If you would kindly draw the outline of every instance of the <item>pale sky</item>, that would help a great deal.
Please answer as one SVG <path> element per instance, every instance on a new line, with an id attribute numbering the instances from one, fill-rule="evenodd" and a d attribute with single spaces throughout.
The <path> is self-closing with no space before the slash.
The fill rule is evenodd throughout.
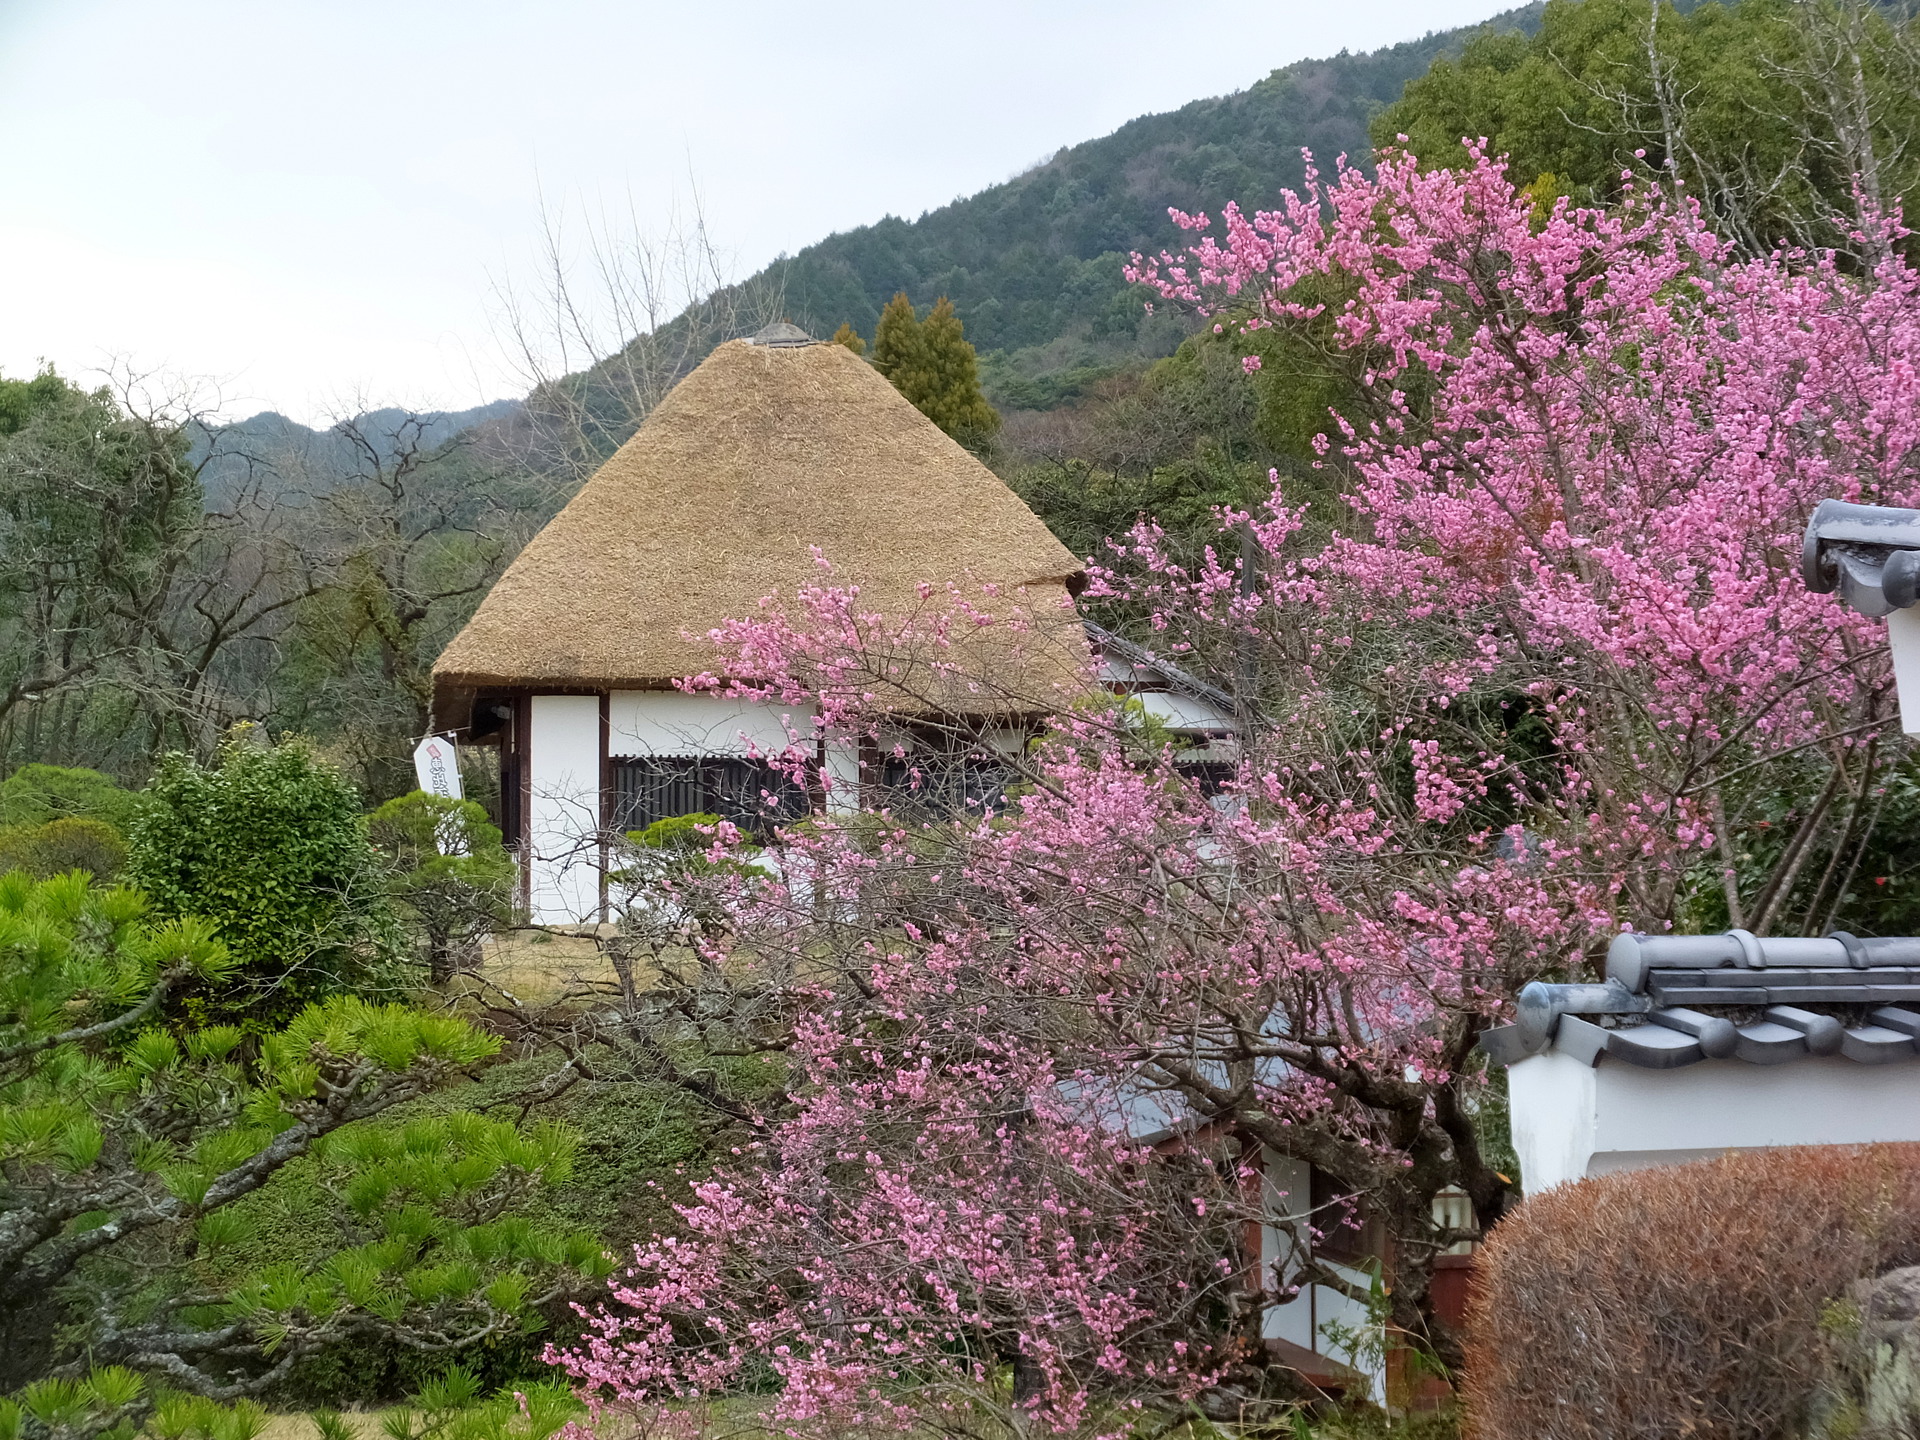
<path id="1" fill-rule="evenodd" d="M 1133 0 L 974 0 L 964 5 L 771 0 L 548 0 L 542 4 L 463 0 L 0 0 L 0 134 L 7 136 L 0 212 L 0 375 L 25 376 L 43 359 L 82 379 L 116 362 L 214 384 L 230 416 L 272 408 L 312 422 L 355 400 L 452 409 L 521 393 L 499 337 L 497 287 L 534 281 L 542 205 L 570 220 L 632 203 L 643 227 L 659 227 L 696 180 L 711 228 L 743 276 L 781 253 L 891 213 L 909 217 L 1006 178 L 1059 147 L 1107 133 L 1135 115 L 1242 88 L 1295 59 L 1377 47 L 1490 16 L 1502 0 L 1216 0 L 1194 7 Z"/>

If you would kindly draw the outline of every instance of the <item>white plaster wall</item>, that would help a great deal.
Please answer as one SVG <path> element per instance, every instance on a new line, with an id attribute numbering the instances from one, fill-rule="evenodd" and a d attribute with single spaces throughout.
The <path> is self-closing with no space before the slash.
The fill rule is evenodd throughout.
<path id="1" fill-rule="evenodd" d="M 1312 1349 L 1346 1364 L 1354 1363 L 1355 1358 L 1335 1350 L 1325 1337 L 1324 1330 L 1329 1321 L 1336 1321 L 1355 1330 L 1365 1327 L 1370 1322 L 1366 1305 L 1328 1287 L 1315 1286 L 1313 1312 L 1316 1324 L 1322 1331 Z M 1357 1362 L 1369 1381 L 1370 1399 L 1383 1404 L 1386 1397 L 1384 1355 L 1378 1361 L 1370 1362 L 1363 1356 Z M 1350 1266 L 1334 1265 L 1334 1269 L 1363 1290 L 1371 1284 L 1371 1276 Z"/>
<path id="2" fill-rule="evenodd" d="M 843 817 L 857 813 L 861 804 L 861 776 L 858 745 L 856 741 L 837 739 L 826 742 L 821 777 L 827 813 L 832 816 Z"/>
<path id="3" fill-rule="evenodd" d="M 1903 732 L 1909 735 L 1920 734 L 1920 608 L 1894 610 L 1888 617 L 1888 636 L 1896 683 L 1896 690 Z"/>
<path id="4" fill-rule="evenodd" d="M 609 698 L 608 753 L 613 756 L 771 756 L 784 752 L 796 742 L 809 749 L 816 743 L 812 711 L 809 707 L 758 704 L 722 696 L 691 694 L 668 690 L 614 691 Z"/>
<path id="5" fill-rule="evenodd" d="M 1019 759 L 1025 752 L 1031 734 L 1025 727 L 1011 726 L 997 726 L 987 728 L 982 737 L 985 748 L 1001 756 L 1011 759 Z"/>
<path id="6" fill-rule="evenodd" d="M 1330 1320 L 1358 1329 L 1368 1323 L 1367 1306 L 1325 1286 L 1309 1286 L 1288 1303 L 1268 1306 L 1262 1320 L 1262 1337 L 1283 1339 L 1347 1364 L 1349 1357 L 1334 1350 L 1320 1331 Z M 1283 1219 L 1305 1215 L 1311 1212 L 1311 1172 L 1307 1162 L 1263 1151 L 1263 1199 L 1265 1211 Z M 1273 1265 L 1280 1259 L 1285 1243 L 1276 1224 L 1262 1225 L 1262 1249 L 1263 1283 L 1273 1283 Z M 1383 1400 L 1386 1391 L 1383 1365 L 1368 1374 L 1374 1400 Z M 1366 1274 L 1347 1266 L 1332 1267 L 1364 1289 L 1370 1282 Z"/>
<path id="7" fill-rule="evenodd" d="M 1528 1195 L 1583 1176 L 1687 1161 L 1727 1151 L 1797 1145 L 1920 1141 L 1920 1060 L 1866 1066 L 1840 1057 L 1810 1057 L 1775 1066 L 1758 1066 L 1735 1060 L 1708 1061 L 1673 1070 L 1650 1070 L 1604 1057 L 1595 1068 L 1552 1051 L 1514 1064 L 1509 1071 L 1512 1126 Z"/>
<path id="8" fill-rule="evenodd" d="M 581 923 L 597 918 L 600 908 L 600 855 L 596 837 L 600 827 L 600 701 L 598 696 L 536 695 L 532 697 L 529 754 L 529 853 L 526 860 L 530 911 L 535 922 L 547 924 Z"/>
<path id="9" fill-rule="evenodd" d="M 1264 1212 L 1284 1218 L 1308 1209 L 1310 1193 L 1310 1171 L 1307 1162 L 1266 1153 L 1263 1180 Z M 1284 1339 L 1312 1351 L 1318 1348 L 1313 1322 L 1313 1299 L 1305 1290 L 1289 1303 L 1268 1306 L 1262 1321 L 1262 1337 Z M 1262 1225 L 1262 1283 L 1273 1284 L 1274 1268 L 1283 1253 L 1284 1242 L 1276 1225 Z"/>
<path id="10" fill-rule="evenodd" d="M 1197 732 L 1226 731 L 1233 728 L 1232 718 L 1205 701 L 1175 692 L 1143 692 L 1129 697 L 1140 702 L 1146 714 L 1177 732 Z"/>
<path id="11" fill-rule="evenodd" d="M 1586 1175 L 1595 1147 L 1597 1068 L 1552 1049 L 1511 1065 L 1508 1076 L 1511 1131 L 1525 1193 L 1532 1194 Z"/>

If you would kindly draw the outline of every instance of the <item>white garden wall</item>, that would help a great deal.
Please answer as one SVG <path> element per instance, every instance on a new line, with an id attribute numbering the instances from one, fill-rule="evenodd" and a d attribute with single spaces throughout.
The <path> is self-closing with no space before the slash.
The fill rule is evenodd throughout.
<path id="1" fill-rule="evenodd" d="M 663 690 L 615 691 L 606 700 L 607 734 L 602 751 L 601 698 L 595 695 L 534 695 L 530 702 L 527 891 L 531 918 L 542 924 L 577 924 L 601 919 L 602 761 L 604 757 L 766 756 L 784 751 L 793 743 L 813 744 L 812 711 L 806 707 L 759 705 L 733 699 Z M 829 757 L 829 771 L 844 796 L 857 797 L 857 769 L 850 755 Z"/>
<path id="2" fill-rule="evenodd" d="M 1512 1133 L 1527 1195 L 1586 1176 L 1688 1161 L 1735 1149 L 1920 1140 L 1920 1059 L 1868 1066 L 1840 1056 L 1806 1057 L 1772 1067 L 1718 1059 L 1669 1070 L 1649 1069 L 1603 1057 L 1597 1064 L 1553 1049 L 1513 1064 L 1508 1071 Z"/>
<path id="3" fill-rule="evenodd" d="M 1262 1338 L 1285 1340 L 1320 1355 L 1326 1355 L 1344 1364 L 1352 1361 L 1329 1343 L 1325 1328 L 1330 1321 L 1358 1332 L 1369 1324 L 1367 1306 L 1325 1286 L 1307 1286 L 1288 1303 L 1268 1306 L 1262 1320 Z M 1263 1210 L 1284 1220 L 1311 1214 L 1311 1168 L 1307 1162 L 1264 1151 Z M 1263 1283 L 1272 1283 L 1275 1264 L 1280 1260 L 1287 1242 L 1276 1225 L 1261 1227 Z M 1367 1374 L 1375 1401 L 1385 1398 L 1384 1363 L 1373 1366 Z M 1369 1276 L 1352 1266 L 1330 1266 L 1363 1290 L 1369 1283 Z"/>

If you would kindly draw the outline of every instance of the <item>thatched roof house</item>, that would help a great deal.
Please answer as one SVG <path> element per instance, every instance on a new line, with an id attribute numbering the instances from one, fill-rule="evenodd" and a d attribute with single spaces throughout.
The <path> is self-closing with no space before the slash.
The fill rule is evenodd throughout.
<path id="1" fill-rule="evenodd" d="M 895 617 L 915 610 L 922 581 L 1026 587 L 1025 609 L 1062 608 L 1083 566 L 1002 481 L 925 417 L 869 365 L 838 344 L 737 341 L 722 344 L 663 400 L 643 426 L 522 551 L 434 667 L 437 723 L 463 728 L 476 692 L 498 689 L 652 688 L 712 668 L 716 658 L 706 633 L 726 620 L 753 616 L 769 592 L 787 595 L 822 578 L 812 547 L 832 561 L 834 584 L 858 583 L 864 607 Z"/>
<path id="2" fill-rule="evenodd" d="M 750 340 L 725 343 L 669 393 L 645 423 L 517 557 L 434 667 L 436 727 L 501 749 L 503 826 L 521 853 L 531 909 L 543 921 L 583 920 L 602 906 L 600 835 L 702 810 L 736 816 L 800 813 L 814 804 L 855 804 L 876 770 L 843 747 L 819 744 L 817 783 L 804 788 L 768 769 L 762 757 L 811 732 L 808 714 L 675 690 L 676 678 L 727 669 L 708 633 L 728 620 L 754 617 L 769 594 L 789 603 L 808 584 L 858 585 L 860 610 L 899 619 L 954 605 L 943 586 L 1016 619 L 1015 625 L 958 628 L 962 643 L 903 649 L 890 702 L 916 725 L 935 715 L 960 718 L 980 743 L 1015 744 L 1037 717 L 1060 708 L 1089 684 L 1088 643 L 1069 598 L 1082 566 L 994 474 L 924 417 L 873 368 L 841 346 L 813 342 L 791 326 L 775 326 Z M 823 578 L 815 551 L 834 568 Z"/>

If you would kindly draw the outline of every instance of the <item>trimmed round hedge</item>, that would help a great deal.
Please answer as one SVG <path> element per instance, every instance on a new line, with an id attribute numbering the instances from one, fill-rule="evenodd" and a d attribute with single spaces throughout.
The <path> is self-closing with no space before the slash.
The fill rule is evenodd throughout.
<path id="1" fill-rule="evenodd" d="M 1920 1262 L 1920 1144 L 1759 1150 L 1678 1166 L 1618 1173 L 1555 1188 L 1527 1201 L 1495 1228 L 1476 1260 L 1476 1281 L 1468 1316 L 1467 1410 L 1476 1440 L 1762 1440 L 1830 1428 L 1859 1325 L 1849 1293 L 1860 1281 Z"/>

